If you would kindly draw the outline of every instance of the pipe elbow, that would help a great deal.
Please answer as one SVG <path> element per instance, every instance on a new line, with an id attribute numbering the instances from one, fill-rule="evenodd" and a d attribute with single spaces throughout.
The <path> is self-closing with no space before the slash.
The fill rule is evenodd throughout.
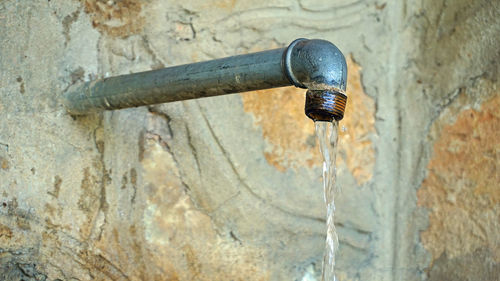
<path id="1" fill-rule="evenodd" d="M 311 40 L 305 39 L 297 39 L 290 44 L 285 53 L 284 64 L 285 72 L 289 80 L 296 86 L 302 88 L 306 88 L 310 90 L 333 90 L 345 94 L 347 79 L 347 67 L 345 58 L 341 51 L 333 44 L 329 41 L 316 39 Z"/>
<path id="2" fill-rule="evenodd" d="M 317 40 L 298 39 L 291 43 L 284 53 L 283 66 L 286 75 L 292 84 L 301 88 L 307 88 L 305 107 L 305 114 L 314 121 L 326 121 L 331 122 L 334 120 L 338 121 L 343 118 L 347 100 L 346 92 L 347 76 L 347 67 L 345 57 L 335 45 L 325 40 Z"/>

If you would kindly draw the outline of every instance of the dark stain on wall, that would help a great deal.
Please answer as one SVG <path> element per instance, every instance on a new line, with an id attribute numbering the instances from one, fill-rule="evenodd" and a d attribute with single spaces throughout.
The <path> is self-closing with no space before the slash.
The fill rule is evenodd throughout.
<path id="1" fill-rule="evenodd" d="M 62 22 L 63 26 L 63 34 L 65 38 L 64 46 L 68 46 L 67 45 L 70 40 L 70 29 L 72 24 L 77 20 L 80 13 L 80 9 L 79 9 L 74 12 L 66 16 L 65 17 Z"/>
<path id="2" fill-rule="evenodd" d="M 500 263 L 495 263 L 493 260 L 493 255 L 489 249 L 485 248 L 481 248 L 467 255 L 451 258 L 445 253 L 444 253 L 436 260 L 432 269 L 429 273 L 429 277 L 428 281 L 466 281 L 470 280 L 481 281 L 486 281 L 497 280 L 500 275 Z"/>
<path id="3" fill-rule="evenodd" d="M 108 1 L 109 0 L 86 0 L 84 3 L 85 12 L 91 16 L 93 27 L 97 29 L 101 32 L 113 37 L 125 37 L 142 32 L 145 20 L 145 19 L 141 14 L 143 4 L 142 1 L 134 0 Z"/>
<path id="4" fill-rule="evenodd" d="M 24 94 L 25 92 L 25 85 L 23 80 L 21 76 L 19 76 L 16 80 L 19 84 L 20 82 L 20 90 L 19 90 L 21 94 Z"/>

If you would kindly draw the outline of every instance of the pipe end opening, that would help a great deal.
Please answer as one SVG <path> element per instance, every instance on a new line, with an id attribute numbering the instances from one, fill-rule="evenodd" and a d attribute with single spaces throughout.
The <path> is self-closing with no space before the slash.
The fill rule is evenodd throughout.
<path id="1" fill-rule="evenodd" d="M 314 121 L 326 121 L 330 122 L 334 120 L 339 121 L 343 118 L 346 104 L 347 100 L 347 96 L 339 92 L 332 91 L 318 90 L 308 90 L 306 94 L 305 111 L 306 116 L 307 116 Z"/>

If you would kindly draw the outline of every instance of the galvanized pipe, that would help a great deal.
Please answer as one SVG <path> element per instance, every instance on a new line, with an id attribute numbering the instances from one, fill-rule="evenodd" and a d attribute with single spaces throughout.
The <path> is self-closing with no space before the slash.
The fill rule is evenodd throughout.
<path id="1" fill-rule="evenodd" d="M 64 103 L 70 114 L 77 115 L 85 114 L 102 110 L 110 110 L 213 96 L 293 85 L 313 91 L 331 92 L 341 94 L 345 93 L 347 71 L 344 56 L 332 43 L 322 40 L 297 39 L 286 48 L 279 49 L 172 67 L 156 70 L 107 78 L 83 83 L 70 88 L 64 96 Z M 332 108 L 326 110 L 335 109 L 336 113 L 326 118 L 333 118 L 340 120 L 343 115 L 343 107 L 339 115 L 338 103 L 334 103 Z M 321 100 L 316 99 L 312 106 L 319 102 L 318 108 L 322 107 Z"/>

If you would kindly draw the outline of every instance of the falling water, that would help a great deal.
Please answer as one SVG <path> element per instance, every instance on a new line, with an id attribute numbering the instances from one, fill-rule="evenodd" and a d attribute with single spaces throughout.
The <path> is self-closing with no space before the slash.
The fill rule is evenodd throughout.
<path id="1" fill-rule="evenodd" d="M 335 166 L 338 134 L 338 121 L 328 122 L 322 122 L 316 121 L 315 126 L 316 133 L 319 143 L 320 151 L 323 157 L 323 175 L 324 198 L 327 210 L 327 231 L 326 244 L 324 253 L 322 273 L 322 281 L 337 281 L 334 270 L 335 264 L 335 253 L 338 247 L 338 238 L 334 223 L 334 215 L 335 209 L 334 198 L 337 190 L 335 182 L 336 172 Z"/>

